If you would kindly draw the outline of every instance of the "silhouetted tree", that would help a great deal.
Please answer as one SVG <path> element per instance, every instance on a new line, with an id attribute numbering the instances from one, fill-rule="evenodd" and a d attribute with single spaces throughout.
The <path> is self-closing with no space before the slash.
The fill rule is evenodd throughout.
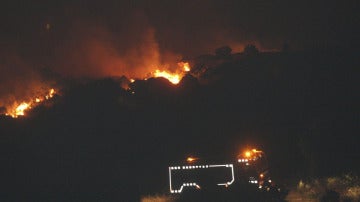
<path id="1" fill-rule="evenodd" d="M 259 51 L 256 47 L 256 46 L 252 44 L 248 44 L 244 49 L 244 54 L 248 56 L 251 56 L 256 55 L 260 52 Z"/>
<path id="2" fill-rule="evenodd" d="M 228 46 L 222 46 L 224 47 L 217 48 L 215 51 L 216 56 L 221 57 L 230 57 L 231 55 L 232 49 Z"/>

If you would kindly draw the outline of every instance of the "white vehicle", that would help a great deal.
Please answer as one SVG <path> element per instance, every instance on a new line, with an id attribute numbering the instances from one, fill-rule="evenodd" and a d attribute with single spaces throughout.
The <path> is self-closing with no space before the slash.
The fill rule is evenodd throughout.
<path id="1" fill-rule="evenodd" d="M 188 157 L 186 160 L 187 163 L 183 165 L 173 165 L 168 168 L 169 180 L 169 192 L 172 194 L 180 194 L 185 191 L 198 190 L 228 189 L 242 184 L 250 184 L 255 186 L 260 189 L 268 190 L 273 184 L 269 176 L 267 161 L 264 152 L 256 149 L 248 150 L 237 156 L 237 159 L 232 162 L 223 162 L 215 163 L 203 162 L 200 158 L 194 157 Z"/>

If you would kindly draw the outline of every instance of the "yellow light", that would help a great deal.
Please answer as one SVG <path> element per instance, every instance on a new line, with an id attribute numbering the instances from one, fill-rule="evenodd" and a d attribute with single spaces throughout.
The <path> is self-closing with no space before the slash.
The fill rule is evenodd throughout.
<path id="1" fill-rule="evenodd" d="M 186 161 L 189 163 L 192 163 L 196 161 L 198 159 L 193 157 L 188 157 Z"/>
<path id="2" fill-rule="evenodd" d="M 52 98 L 56 92 L 55 91 L 54 89 L 50 89 L 49 92 L 49 97 Z"/>
<path id="3" fill-rule="evenodd" d="M 246 157 L 251 157 L 251 152 L 250 151 L 246 151 L 245 154 Z"/>
<path id="4" fill-rule="evenodd" d="M 8 107 L 7 111 L 5 114 L 6 116 L 10 116 L 14 118 L 16 118 L 20 116 L 24 116 L 26 112 L 27 111 L 32 108 L 36 107 L 38 105 L 46 99 L 48 99 L 52 98 L 55 94 L 56 93 L 54 89 L 50 89 L 48 93 L 47 94 L 43 96 L 37 97 L 32 98 L 30 101 L 24 102 L 24 101 L 19 104 L 16 104 L 16 103 L 12 106 Z"/>
<path id="5" fill-rule="evenodd" d="M 179 74 L 176 74 L 170 73 L 166 71 L 164 71 L 156 70 L 154 74 L 155 77 L 162 77 L 168 80 L 172 83 L 174 84 L 178 84 L 180 82 L 181 78 Z"/>
<path id="6" fill-rule="evenodd" d="M 262 174 L 260 174 L 260 178 L 263 178 L 265 176 Z"/>
<path id="7" fill-rule="evenodd" d="M 16 118 L 16 117 L 20 116 L 24 116 L 25 115 L 25 111 L 30 108 L 30 104 L 25 102 L 21 103 L 15 110 L 15 112 L 12 116 Z"/>
<path id="8" fill-rule="evenodd" d="M 182 68 L 183 71 L 188 72 L 191 70 L 190 66 L 188 62 L 180 62 L 179 61 L 178 66 Z"/>
<path id="9" fill-rule="evenodd" d="M 184 67 L 183 65 L 184 71 L 189 72 L 190 70 L 190 68 L 189 63 L 184 63 Z"/>

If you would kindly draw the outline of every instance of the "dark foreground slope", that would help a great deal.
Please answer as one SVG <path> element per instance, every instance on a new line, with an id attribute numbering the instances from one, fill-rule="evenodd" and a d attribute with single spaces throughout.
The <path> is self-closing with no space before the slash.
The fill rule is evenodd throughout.
<path id="1" fill-rule="evenodd" d="M 242 147 L 251 146 L 261 148 L 267 153 L 274 178 L 281 182 L 312 176 L 321 176 L 359 170 L 359 106 L 358 63 L 353 53 L 335 52 L 325 53 L 290 53 L 262 54 L 226 62 L 208 70 L 199 80 L 189 75 L 177 87 L 162 79 L 152 79 L 134 82 L 131 92 L 123 90 L 116 79 L 97 80 L 84 83 L 74 83 L 63 89 L 62 96 L 57 97 L 51 106 L 42 106 L 35 109 L 27 117 L 16 119 L 0 117 L 0 171 L 1 201 L 139 201 L 142 195 L 157 193 L 166 193 L 168 189 L 167 174 L 167 166 L 171 163 L 191 154 L 206 158 L 216 158 L 233 159 Z"/>

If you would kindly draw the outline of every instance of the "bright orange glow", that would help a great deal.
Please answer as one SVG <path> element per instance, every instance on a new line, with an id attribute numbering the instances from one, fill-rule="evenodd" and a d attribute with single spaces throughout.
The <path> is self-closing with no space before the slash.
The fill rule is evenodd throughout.
<path id="1" fill-rule="evenodd" d="M 51 99 L 55 94 L 55 90 L 53 88 L 49 90 L 49 94 L 48 94 Z"/>
<path id="2" fill-rule="evenodd" d="M 50 89 L 48 93 L 45 95 L 41 97 L 36 97 L 26 102 L 27 101 L 22 101 L 20 104 L 14 103 L 13 106 L 8 106 L 5 114 L 6 116 L 10 116 L 14 118 L 18 118 L 20 116 L 24 116 L 26 111 L 32 108 L 37 105 L 38 105 L 45 100 L 47 100 L 54 97 L 53 96 L 57 93 L 56 92 L 54 89 Z"/>
<path id="3" fill-rule="evenodd" d="M 165 78 L 170 81 L 170 82 L 174 84 L 178 84 L 180 81 L 182 77 L 181 78 L 179 74 L 173 74 L 166 71 L 164 71 L 156 70 L 154 74 L 155 77 L 158 78 L 156 77 L 161 77 Z"/>
<path id="4" fill-rule="evenodd" d="M 246 150 L 238 156 L 238 161 L 241 162 L 246 162 L 250 160 L 256 160 L 256 159 L 261 157 L 263 156 L 263 152 L 260 150 L 254 149 L 250 149 L 252 150 Z"/>
<path id="5" fill-rule="evenodd" d="M 178 62 L 176 67 L 172 66 L 170 68 L 168 64 L 162 65 L 154 65 L 151 67 L 155 67 L 154 70 L 150 70 L 150 72 L 145 77 L 135 78 L 137 79 L 141 79 L 146 81 L 148 79 L 152 77 L 157 78 L 161 77 L 166 79 L 170 82 L 175 85 L 179 84 L 181 80 L 186 74 L 188 72 L 191 70 L 190 64 L 187 62 Z M 132 79 L 129 79 L 131 83 L 135 82 L 134 78 L 130 78 Z"/>
<path id="6" fill-rule="evenodd" d="M 260 174 L 260 178 L 263 178 L 265 176 L 262 174 Z"/>
<path id="7" fill-rule="evenodd" d="M 178 84 L 185 75 L 186 73 L 190 71 L 190 66 L 188 62 L 179 62 L 178 65 L 179 68 L 174 72 L 171 72 L 166 70 L 162 70 L 156 69 L 154 73 L 153 74 L 155 78 L 161 77 L 166 79 L 168 80 L 175 85 Z"/>
<path id="8" fill-rule="evenodd" d="M 45 96 L 46 101 L 47 100 L 53 97 L 55 92 L 55 90 L 54 89 L 50 89 L 48 94 L 46 95 Z"/>
<path id="9" fill-rule="evenodd" d="M 17 118 L 19 116 L 23 116 L 25 115 L 25 111 L 31 108 L 31 107 L 30 103 L 24 102 L 20 103 L 22 104 L 16 105 L 15 106 L 15 107 L 10 110 L 6 111 L 8 112 L 4 114 L 7 116 L 10 116 L 14 118 Z"/>
<path id="10" fill-rule="evenodd" d="M 22 116 L 24 115 L 24 111 L 30 108 L 30 104 L 28 103 L 23 102 L 23 103 L 20 104 L 15 110 L 15 116 Z"/>
<path id="11" fill-rule="evenodd" d="M 197 158 L 193 157 L 189 157 L 185 160 L 189 163 L 193 163 L 197 161 Z"/>
<path id="12" fill-rule="evenodd" d="M 188 72 L 191 70 L 190 67 L 189 63 L 187 62 L 179 62 L 178 64 L 181 68 L 182 66 L 183 71 Z"/>

